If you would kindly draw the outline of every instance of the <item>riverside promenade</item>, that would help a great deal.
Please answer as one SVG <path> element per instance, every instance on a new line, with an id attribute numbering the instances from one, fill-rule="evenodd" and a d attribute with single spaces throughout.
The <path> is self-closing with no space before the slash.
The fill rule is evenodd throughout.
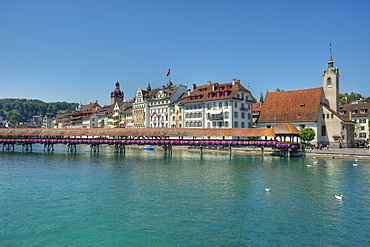
<path id="1" fill-rule="evenodd" d="M 306 149 L 305 152 L 299 152 L 299 156 L 323 158 L 346 159 L 351 159 L 370 160 L 370 150 L 363 148 L 332 148 L 326 149 L 319 150 L 321 149 Z M 252 148 L 254 147 L 244 147 L 240 148 L 233 148 L 233 155 L 261 155 L 268 156 L 273 155 L 274 151 L 276 154 L 276 150 L 270 147 L 266 147 L 262 150 L 258 147 Z M 227 150 L 211 149 L 205 149 L 204 152 L 219 153 L 227 153 Z M 175 149 L 181 149 L 185 150 L 185 147 L 178 147 Z M 191 148 L 186 150 L 192 150 Z"/>
<path id="2" fill-rule="evenodd" d="M 309 157 L 318 157 L 331 158 L 346 159 L 350 159 L 354 158 L 359 159 L 370 160 L 370 151 L 369 149 L 361 148 L 328 148 L 330 149 L 323 148 L 322 150 L 316 149 L 311 149 L 313 150 L 307 149 L 306 152 L 306 156 Z"/>

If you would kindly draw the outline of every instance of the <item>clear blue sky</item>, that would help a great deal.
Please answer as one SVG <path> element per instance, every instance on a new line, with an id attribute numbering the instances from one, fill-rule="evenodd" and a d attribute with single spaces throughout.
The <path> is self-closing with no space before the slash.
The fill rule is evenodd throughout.
<path id="1" fill-rule="evenodd" d="M 150 78 L 152 89 L 167 83 L 166 71 L 171 67 L 171 81 L 176 84 L 205 84 L 208 80 L 221 83 L 229 82 L 237 76 L 245 87 L 250 89 L 255 98 L 259 99 L 260 94 L 277 89 L 291 90 L 320 87 L 322 70 L 327 67 L 330 42 L 333 50 L 334 67 L 340 67 L 340 92 L 357 92 L 370 97 L 370 1 L 232 1 L 206 0 L 198 1 L 188 0 L 148 1 L 100 0 L 57 0 L 0 0 L 0 98 L 18 98 L 39 99 L 45 101 L 91 102 L 97 100 L 101 105 L 109 104 L 109 94 L 114 88 L 117 76 L 126 99 L 133 98 L 139 87 L 145 89 Z"/>

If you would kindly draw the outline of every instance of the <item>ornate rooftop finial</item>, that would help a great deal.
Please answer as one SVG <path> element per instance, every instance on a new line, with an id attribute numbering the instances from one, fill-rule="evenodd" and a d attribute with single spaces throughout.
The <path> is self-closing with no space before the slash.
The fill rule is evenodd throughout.
<path id="1" fill-rule="evenodd" d="M 331 42 L 330 45 L 330 54 L 328 63 L 328 67 L 333 67 L 334 62 L 332 56 L 332 51 Z"/>
<path id="2" fill-rule="evenodd" d="M 151 91 L 150 81 L 150 77 L 149 79 L 147 89 L 149 91 Z"/>

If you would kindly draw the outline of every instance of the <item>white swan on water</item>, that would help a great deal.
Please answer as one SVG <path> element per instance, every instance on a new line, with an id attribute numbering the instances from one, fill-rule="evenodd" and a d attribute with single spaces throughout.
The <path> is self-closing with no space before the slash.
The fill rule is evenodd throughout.
<path id="1" fill-rule="evenodd" d="M 357 166 L 357 163 L 354 163 L 351 165 L 356 166 Z"/>
<path id="2" fill-rule="evenodd" d="M 343 199 L 343 195 L 335 195 L 335 198 L 339 200 L 342 200 Z"/>
<path id="3" fill-rule="evenodd" d="M 265 191 L 269 192 L 270 190 L 270 188 L 265 188 Z"/>

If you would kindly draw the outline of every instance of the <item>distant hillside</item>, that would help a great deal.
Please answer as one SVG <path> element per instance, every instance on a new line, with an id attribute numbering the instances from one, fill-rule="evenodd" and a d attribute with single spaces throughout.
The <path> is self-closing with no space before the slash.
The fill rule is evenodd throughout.
<path id="1" fill-rule="evenodd" d="M 65 113 L 69 113 L 75 110 L 79 103 L 57 102 L 49 102 L 47 103 L 40 100 L 26 99 L 22 99 L 6 98 L 4 99 L 0 99 L 0 116 L 3 116 L 8 121 L 12 123 L 26 122 L 31 121 L 33 116 L 44 116 L 51 108 L 51 112 L 55 115 L 61 112 Z"/>

